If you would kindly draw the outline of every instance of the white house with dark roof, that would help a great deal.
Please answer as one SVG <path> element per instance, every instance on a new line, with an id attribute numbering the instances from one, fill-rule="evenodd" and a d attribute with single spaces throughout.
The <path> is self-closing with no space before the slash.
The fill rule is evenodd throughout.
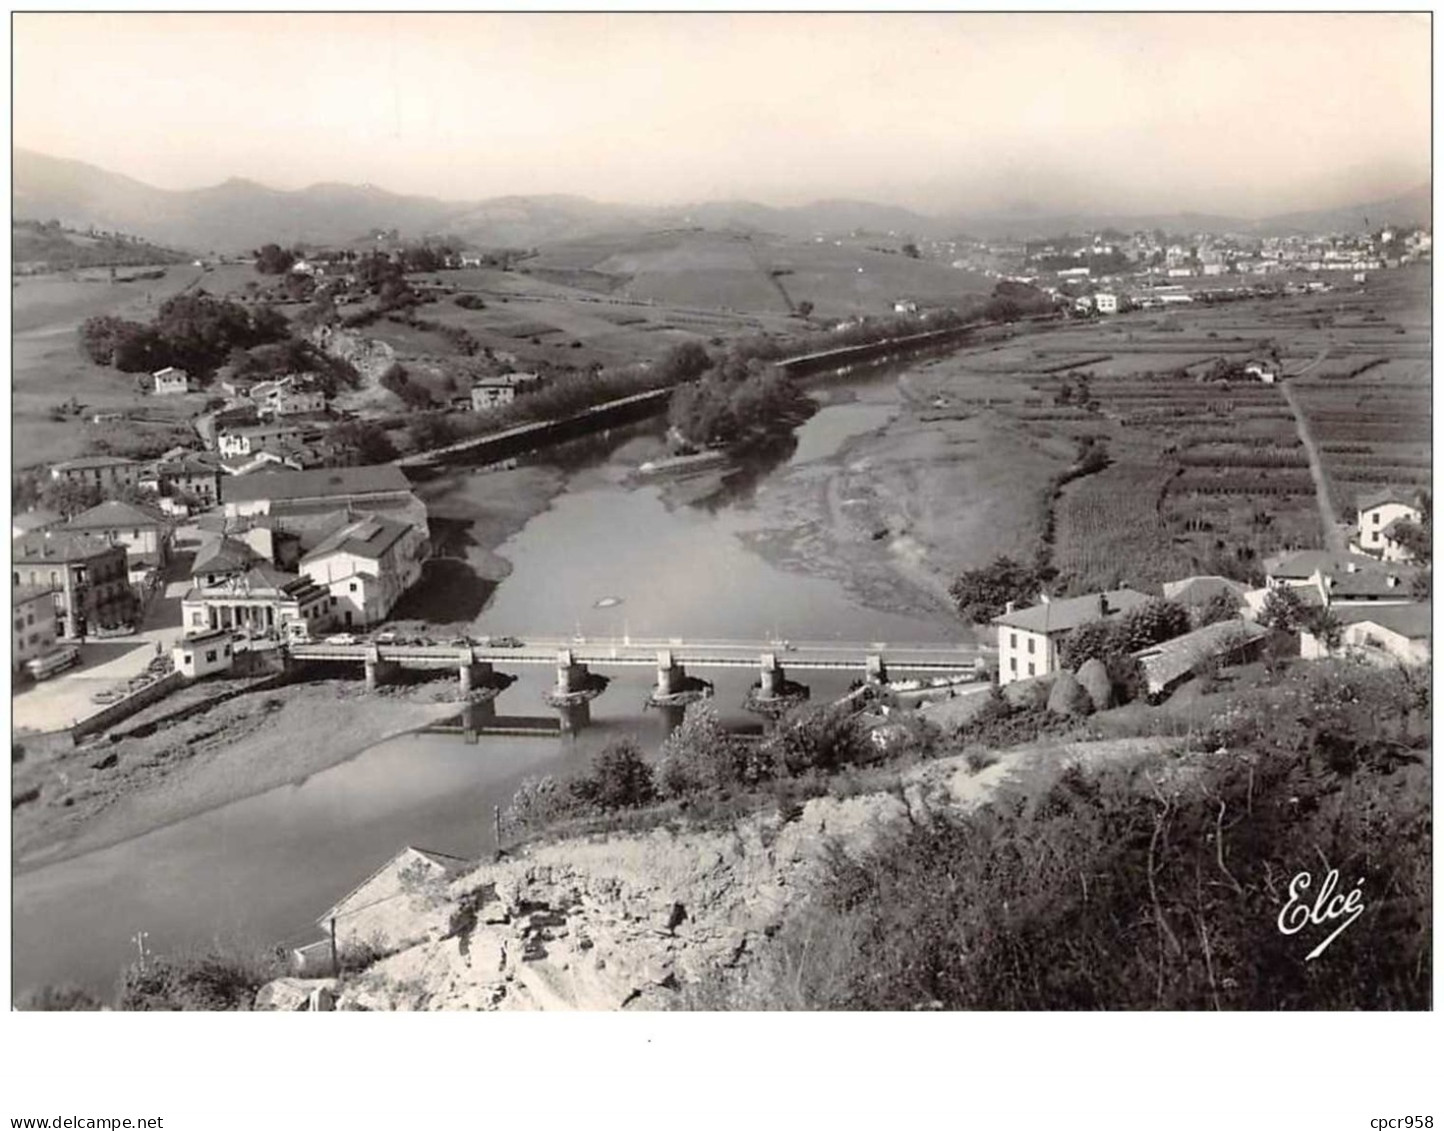
<path id="1" fill-rule="evenodd" d="M 1019 680 L 1052 674 L 1060 669 L 1058 646 L 1071 631 L 1091 622 L 1114 619 L 1146 604 L 1150 599 L 1148 595 L 1126 588 L 1067 599 L 1053 600 L 1044 597 L 1039 604 L 1023 609 L 1010 608 L 991 622 L 997 627 L 998 649 L 998 683 L 1004 685 Z"/>
<path id="2" fill-rule="evenodd" d="M 181 395 L 190 391 L 190 378 L 185 370 L 169 366 L 152 373 L 154 395 Z"/>
<path id="3" fill-rule="evenodd" d="M 318 585 L 329 589 L 334 617 L 345 626 L 367 626 L 383 621 L 403 594 L 420 579 L 425 540 L 421 532 L 404 522 L 378 517 L 367 517 L 346 524 L 321 542 L 301 559 L 301 571 Z"/>
<path id="4" fill-rule="evenodd" d="M 1357 549 L 1363 553 L 1380 557 L 1386 561 L 1404 560 L 1409 557 L 1408 551 L 1393 538 L 1393 531 L 1400 522 L 1420 523 L 1422 516 L 1415 493 L 1394 487 L 1387 487 L 1360 495 L 1358 502 Z"/>

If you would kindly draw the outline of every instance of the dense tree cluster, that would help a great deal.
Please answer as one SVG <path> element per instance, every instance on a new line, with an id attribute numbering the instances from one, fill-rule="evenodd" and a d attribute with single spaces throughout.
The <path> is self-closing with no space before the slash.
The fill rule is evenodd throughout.
<path id="1" fill-rule="evenodd" d="M 250 309 L 199 290 L 175 295 L 162 304 L 150 326 L 106 315 L 88 318 L 80 328 L 81 348 L 92 361 L 128 372 L 147 372 L 173 365 L 203 379 L 228 360 L 233 351 L 281 341 L 289 336 L 288 321 L 268 305 Z"/>
<path id="2" fill-rule="evenodd" d="M 668 414 L 669 425 L 694 446 L 702 447 L 749 442 L 789 431 L 808 414 L 813 402 L 782 372 L 755 364 L 741 367 L 722 365 L 695 383 L 680 386 L 672 397 Z"/>
<path id="3" fill-rule="evenodd" d="M 950 586 L 949 591 L 963 619 L 973 624 L 985 624 L 1004 612 L 1009 601 L 1026 606 L 1034 601 L 1047 579 L 1040 571 L 1003 555 L 986 566 L 963 572 Z"/>
<path id="4" fill-rule="evenodd" d="M 269 243 L 254 251 L 255 267 L 257 272 L 263 274 L 280 275 L 290 271 L 297 261 L 300 255 L 299 251 L 285 249 L 274 243 Z"/>

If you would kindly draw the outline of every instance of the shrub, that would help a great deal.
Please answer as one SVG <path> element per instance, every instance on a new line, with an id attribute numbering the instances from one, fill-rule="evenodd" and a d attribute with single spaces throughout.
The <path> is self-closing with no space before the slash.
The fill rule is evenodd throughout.
<path id="1" fill-rule="evenodd" d="M 1159 759 L 1088 772 L 1070 769 L 1041 789 L 1014 792 L 962 817 L 903 828 L 861 858 L 835 853 L 829 860 L 830 879 L 820 897 L 785 924 L 739 995 L 719 976 L 712 989 L 714 1007 L 763 1002 L 775 995 L 794 1009 L 1428 1009 L 1431 991 L 1430 806 L 1426 766 L 1390 760 L 1376 733 L 1346 765 L 1336 766 L 1314 745 L 1262 758 L 1239 752 L 1206 758 L 1158 788 L 1167 767 Z M 1335 937 L 1323 962 L 1304 959 L 1330 928 L 1320 926 L 1296 937 L 1277 930 L 1291 877 L 1308 871 L 1317 889 L 1327 867 L 1338 868 L 1343 895 L 1363 875 L 1370 923 Z"/>
<path id="2" fill-rule="evenodd" d="M 642 807 L 658 799 L 652 772 L 636 743 L 627 738 L 609 744 L 598 753 L 593 761 L 590 773 L 569 783 L 570 792 L 584 807 L 605 812 Z"/>
<path id="3" fill-rule="evenodd" d="M 871 761 L 878 753 L 861 725 L 842 706 L 802 707 L 783 719 L 764 744 L 766 753 L 793 775 L 815 770 L 831 772 L 843 766 Z"/>
<path id="4" fill-rule="evenodd" d="M 69 984 L 56 986 L 47 985 L 22 996 L 17 1002 L 16 1008 L 21 1011 L 99 1011 L 104 1007 L 99 999 L 85 989 Z"/>
<path id="5" fill-rule="evenodd" d="M 153 956 L 129 966 L 122 973 L 117 1008 L 130 1011 L 224 1011 L 249 1010 L 260 987 L 284 973 L 284 965 L 274 954 L 250 955 L 207 950 L 196 954 Z"/>
<path id="6" fill-rule="evenodd" d="M 1065 670 L 1056 677 L 1050 690 L 1047 702 L 1047 710 L 1052 714 L 1070 718 L 1081 717 L 1093 711 L 1092 700 L 1088 692 L 1080 683 L 1075 676 Z"/>
<path id="7" fill-rule="evenodd" d="M 687 708 L 681 725 L 665 739 L 655 774 L 660 793 L 665 797 L 682 797 L 708 790 L 724 790 L 755 785 L 774 776 L 774 768 L 770 755 L 759 744 L 744 741 L 727 732 L 710 703 L 700 700 Z"/>
<path id="8" fill-rule="evenodd" d="M 486 308 L 486 304 L 480 296 L 472 294 L 459 294 L 453 298 L 453 303 L 458 307 L 469 310 L 481 310 Z"/>
<path id="9" fill-rule="evenodd" d="M 1087 660 L 1078 670 L 1076 676 L 1078 682 L 1088 695 L 1095 711 L 1105 710 L 1112 706 L 1114 697 L 1113 681 L 1104 662 L 1097 657 Z"/>

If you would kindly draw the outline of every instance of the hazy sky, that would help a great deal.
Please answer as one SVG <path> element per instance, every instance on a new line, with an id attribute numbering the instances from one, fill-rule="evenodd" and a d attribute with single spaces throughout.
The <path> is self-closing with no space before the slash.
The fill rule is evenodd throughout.
<path id="1" fill-rule="evenodd" d="M 237 175 L 286 189 L 336 180 L 453 199 L 551 191 L 648 204 L 744 197 L 778 205 L 850 196 L 941 212 L 1007 205 L 1266 214 L 1392 195 L 1428 179 L 1430 137 L 1430 27 L 1421 15 L 437 15 L 15 14 L 13 140 L 20 146 L 91 162 L 165 188 L 200 187 Z"/>

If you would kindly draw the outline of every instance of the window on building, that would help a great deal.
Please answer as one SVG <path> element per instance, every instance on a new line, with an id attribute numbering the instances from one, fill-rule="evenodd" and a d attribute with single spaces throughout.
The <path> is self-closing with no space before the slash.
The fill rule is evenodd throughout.
<path id="1" fill-rule="evenodd" d="M 191 621 L 192 626 L 202 626 L 205 622 L 205 615 L 203 611 L 193 611 Z"/>
<path id="2" fill-rule="evenodd" d="M 39 642 L 40 637 L 39 633 L 32 633 L 29 638 L 29 644 L 33 646 Z"/>
<path id="3" fill-rule="evenodd" d="M 217 654 L 215 650 L 208 650 L 206 653 L 206 662 L 215 662 L 217 658 Z"/>
<path id="4" fill-rule="evenodd" d="M 1016 674 L 1018 669 L 1017 666 L 1017 658 L 1010 658 L 1009 662 L 1010 672 Z"/>
<path id="5" fill-rule="evenodd" d="M 22 585 L 20 573 L 17 571 L 13 573 L 13 584 L 17 586 Z"/>
<path id="6" fill-rule="evenodd" d="M 1372 521 L 1374 525 L 1378 525 L 1381 519 L 1381 515 L 1376 511 L 1372 516 Z"/>
<path id="7" fill-rule="evenodd" d="M 17 618 L 15 624 L 15 628 L 17 632 L 23 633 L 25 626 L 23 618 Z"/>
<path id="8" fill-rule="evenodd" d="M 1010 647 L 1016 649 L 1018 643 L 1017 636 L 1016 632 L 1010 634 Z"/>
<path id="9" fill-rule="evenodd" d="M 1029 676 L 1035 675 L 1035 664 L 1031 660 L 1028 664 L 1028 672 Z"/>
<path id="10" fill-rule="evenodd" d="M 1035 639 L 1031 637 L 1027 641 L 1027 650 L 1030 655 L 1035 653 Z"/>
<path id="11" fill-rule="evenodd" d="M 357 583 L 353 581 L 349 583 L 349 592 L 357 592 Z"/>

